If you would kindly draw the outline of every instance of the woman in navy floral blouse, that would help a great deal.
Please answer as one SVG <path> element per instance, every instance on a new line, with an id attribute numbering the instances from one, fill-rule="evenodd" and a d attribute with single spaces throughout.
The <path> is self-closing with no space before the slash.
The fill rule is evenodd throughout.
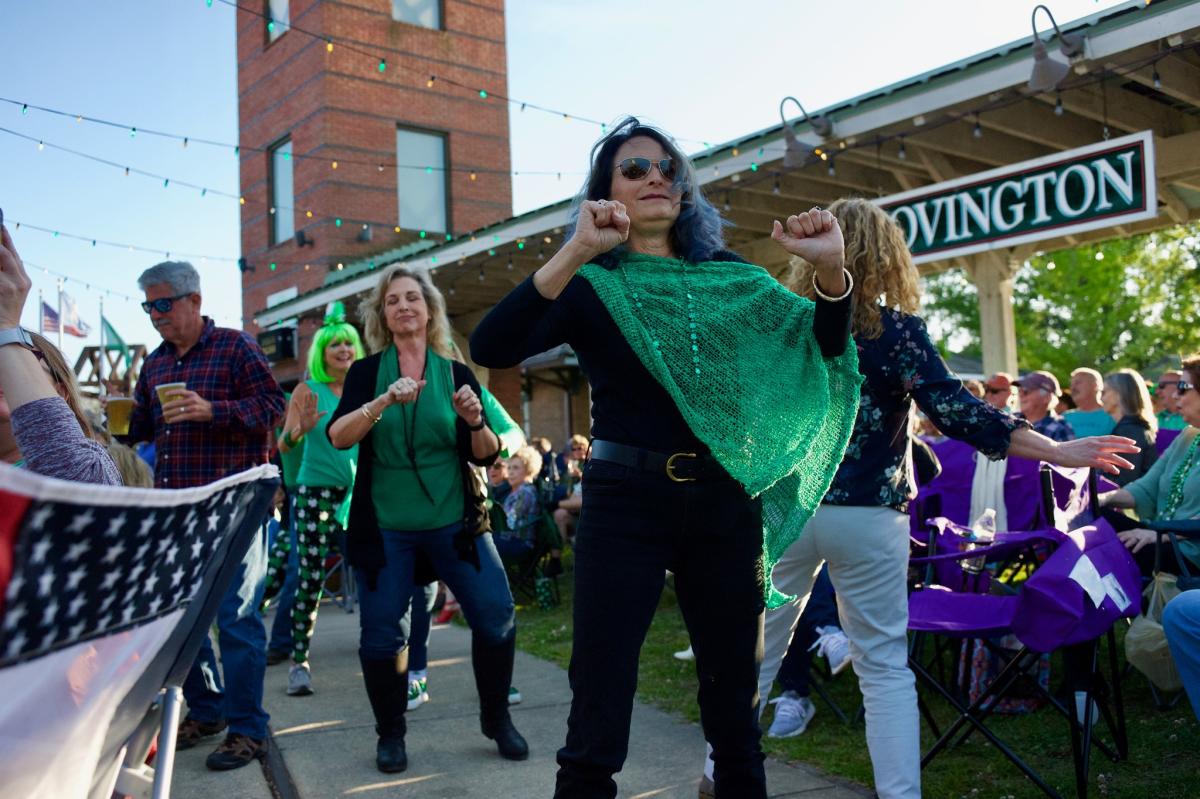
<path id="1" fill-rule="evenodd" d="M 852 327 L 864 381 L 858 417 L 843 461 L 820 509 L 774 569 L 776 585 L 799 600 L 766 614 L 765 650 L 760 679 L 760 695 L 766 698 L 816 574 L 827 561 L 837 596 L 841 623 L 851 642 L 852 662 L 863 692 L 868 743 L 875 775 L 875 791 L 882 798 L 920 796 L 920 738 L 914 678 L 907 666 L 907 622 L 908 502 L 915 494 L 910 452 L 910 418 L 916 405 L 945 435 L 966 442 L 993 460 L 1012 455 L 1070 466 L 1093 466 L 1114 473 L 1131 465 L 1117 453 L 1137 451 L 1131 440 L 1111 435 L 1058 443 L 1033 431 L 1028 423 L 996 409 L 970 394 L 941 358 L 919 316 L 919 277 L 898 225 L 877 206 L 863 199 L 839 200 L 830 207 L 845 234 L 847 267 L 854 277 L 854 306 Z M 810 291 L 812 267 L 794 259 L 798 292 Z"/>

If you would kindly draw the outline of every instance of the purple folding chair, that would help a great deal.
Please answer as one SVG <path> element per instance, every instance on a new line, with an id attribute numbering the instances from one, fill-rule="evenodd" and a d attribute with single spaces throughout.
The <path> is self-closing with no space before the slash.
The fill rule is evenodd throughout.
<path id="1" fill-rule="evenodd" d="M 992 544 L 980 546 L 970 540 L 970 531 L 944 518 L 934 519 L 930 538 L 932 555 L 910 559 L 911 565 L 925 569 L 929 581 L 909 596 L 909 629 L 914 633 L 910 647 L 909 665 L 919 681 L 937 694 L 959 714 L 944 732 L 939 729 L 927 705 L 919 699 L 920 710 L 938 738 L 921 759 L 922 769 L 953 743 L 961 743 L 974 731 L 978 731 L 1047 795 L 1062 799 L 1052 787 L 985 723 L 997 702 L 1016 685 L 1042 654 L 1024 645 L 1012 656 L 989 640 L 1009 635 L 1019 609 L 1019 594 L 991 575 L 1033 571 L 1059 545 L 1065 536 L 1053 529 L 1025 532 L 998 532 Z M 1005 662 L 998 675 L 972 702 L 963 689 L 933 674 L 944 663 L 938 642 L 979 640 Z M 935 645 L 932 658 L 924 658 L 924 647 L 932 637 Z M 933 575 L 950 576 L 949 585 L 932 582 Z"/>

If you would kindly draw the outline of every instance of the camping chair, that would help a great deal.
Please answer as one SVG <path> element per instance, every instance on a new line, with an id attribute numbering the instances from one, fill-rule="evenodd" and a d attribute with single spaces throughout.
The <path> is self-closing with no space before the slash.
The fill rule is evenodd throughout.
<path id="1" fill-rule="evenodd" d="M 1070 715 L 1073 755 L 1079 796 L 1086 795 L 1087 776 L 1089 772 L 1091 747 L 1093 743 L 1114 762 L 1129 758 L 1126 719 L 1123 705 L 1122 682 L 1123 672 L 1118 663 L 1118 649 L 1113 625 L 1100 636 L 1091 643 L 1083 719 L 1075 718 L 1074 707 Z M 1069 532 L 1097 522 L 1100 518 L 1099 501 L 1100 479 L 1095 469 L 1071 469 L 1044 463 L 1041 468 L 1043 505 L 1049 521 L 1060 531 Z M 1112 736 L 1115 749 L 1099 739 L 1093 738 L 1093 699 L 1099 709 Z M 1110 679 L 1106 679 L 1100 667 L 1099 645 L 1102 638 L 1107 644 Z"/>
<path id="2" fill-rule="evenodd" d="M 503 557 L 511 586 L 514 592 L 523 594 L 532 601 L 536 601 L 538 580 L 545 577 L 545 565 L 550 559 L 552 551 L 561 549 L 562 544 L 558 528 L 551 514 L 543 510 L 539 521 L 534 527 L 534 541 L 530 551 L 516 558 Z M 557 604 L 560 598 L 556 576 L 549 578 L 552 601 Z"/>
<path id="3" fill-rule="evenodd" d="M 346 548 L 346 531 L 339 532 L 335 546 L 337 552 L 331 552 L 326 562 L 326 570 L 322 581 L 323 591 L 333 603 L 348 613 L 354 613 L 357 593 L 353 571 L 349 566 L 345 556 Z"/>

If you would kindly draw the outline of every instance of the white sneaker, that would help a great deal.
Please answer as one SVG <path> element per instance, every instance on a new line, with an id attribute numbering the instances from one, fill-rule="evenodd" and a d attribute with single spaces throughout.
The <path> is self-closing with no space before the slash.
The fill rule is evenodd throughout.
<path id="1" fill-rule="evenodd" d="M 510 686 L 508 694 L 508 704 L 513 705 L 521 703 L 522 699 L 519 689 L 515 686 Z"/>
<path id="2" fill-rule="evenodd" d="M 819 636 L 809 651 L 816 649 L 818 654 L 827 658 L 830 670 L 832 675 L 837 675 L 851 663 L 851 656 L 848 638 L 842 630 L 835 626 L 815 628 Z"/>
<path id="3" fill-rule="evenodd" d="M 429 702 L 429 695 L 427 689 L 427 678 L 423 677 L 410 678 L 408 691 L 407 708 L 408 711 L 413 711 L 417 709 L 423 704 Z"/>
<path id="4" fill-rule="evenodd" d="M 305 696 L 313 694 L 310 667 L 306 661 L 305 663 L 291 663 L 286 692 L 288 696 Z"/>
<path id="5" fill-rule="evenodd" d="M 673 658 L 683 661 L 690 661 L 694 660 L 694 654 L 691 644 L 684 650 L 673 653 Z"/>
<path id="6" fill-rule="evenodd" d="M 782 695 L 768 702 L 776 706 L 774 718 L 767 735 L 772 738 L 784 738 L 798 736 L 805 731 L 815 712 L 815 704 L 807 697 L 800 697 L 793 691 L 787 691 Z"/>

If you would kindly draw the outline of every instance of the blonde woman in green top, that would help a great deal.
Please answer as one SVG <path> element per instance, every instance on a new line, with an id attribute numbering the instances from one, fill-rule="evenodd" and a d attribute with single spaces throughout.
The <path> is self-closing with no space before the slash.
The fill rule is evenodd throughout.
<path id="1" fill-rule="evenodd" d="M 481 386 L 453 345 L 443 297 L 424 271 L 393 267 L 382 270 L 378 283 L 361 305 L 366 341 L 373 354 L 354 364 L 347 377 L 345 390 L 327 430 L 331 443 L 340 448 L 359 445 L 359 469 L 349 514 L 348 558 L 355 571 L 359 591 L 360 657 L 366 690 L 377 724 L 376 766 L 387 774 L 407 769 L 405 746 L 411 604 L 414 587 L 440 577 L 454 593 L 472 632 L 472 662 L 480 704 L 481 732 L 495 741 L 502 758 L 526 760 L 529 746 L 513 725 L 508 709 L 516 636 L 514 607 L 505 572 L 487 528 L 487 515 L 475 467 L 493 463 L 501 446 L 481 402 Z"/>
<path id="2" fill-rule="evenodd" d="M 325 429 L 339 402 L 350 366 L 365 354 L 357 329 L 348 323 L 342 302 L 330 304 L 323 326 L 317 331 L 309 348 L 307 368 L 311 378 L 296 387 L 288 407 L 280 449 L 283 454 L 304 446 L 295 489 L 295 525 L 299 568 L 294 601 L 291 605 L 292 648 L 287 693 L 292 696 L 310 695 L 313 691 L 308 653 L 322 594 L 328 550 L 343 530 L 344 513 L 340 511 L 353 487 L 358 448 L 336 450 L 325 435 Z"/>
<path id="3" fill-rule="evenodd" d="M 1144 476 L 1121 489 L 1104 494 L 1099 498 L 1103 507 L 1119 509 L 1134 509 L 1142 521 L 1159 521 L 1200 518 L 1200 425 L 1200 354 L 1183 361 L 1182 379 L 1176 382 L 1177 393 L 1175 410 L 1182 416 L 1187 425 L 1153 466 Z M 1153 567 L 1155 533 L 1140 527 L 1120 514 L 1105 514 L 1118 530 L 1118 535 L 1133 555 L 1144 573 L 1149 573 Z M 1180 540 L 1181 553 L 1194 563 L 1200 566 L 1200 543 L 1193 540 Z M 1174 568 L 1175 558 L 1166 551 L 1160 565 L 1169 570 Z M 1169 548 L 1171 543 L 1164 541 L 1163 546 Z"/>

